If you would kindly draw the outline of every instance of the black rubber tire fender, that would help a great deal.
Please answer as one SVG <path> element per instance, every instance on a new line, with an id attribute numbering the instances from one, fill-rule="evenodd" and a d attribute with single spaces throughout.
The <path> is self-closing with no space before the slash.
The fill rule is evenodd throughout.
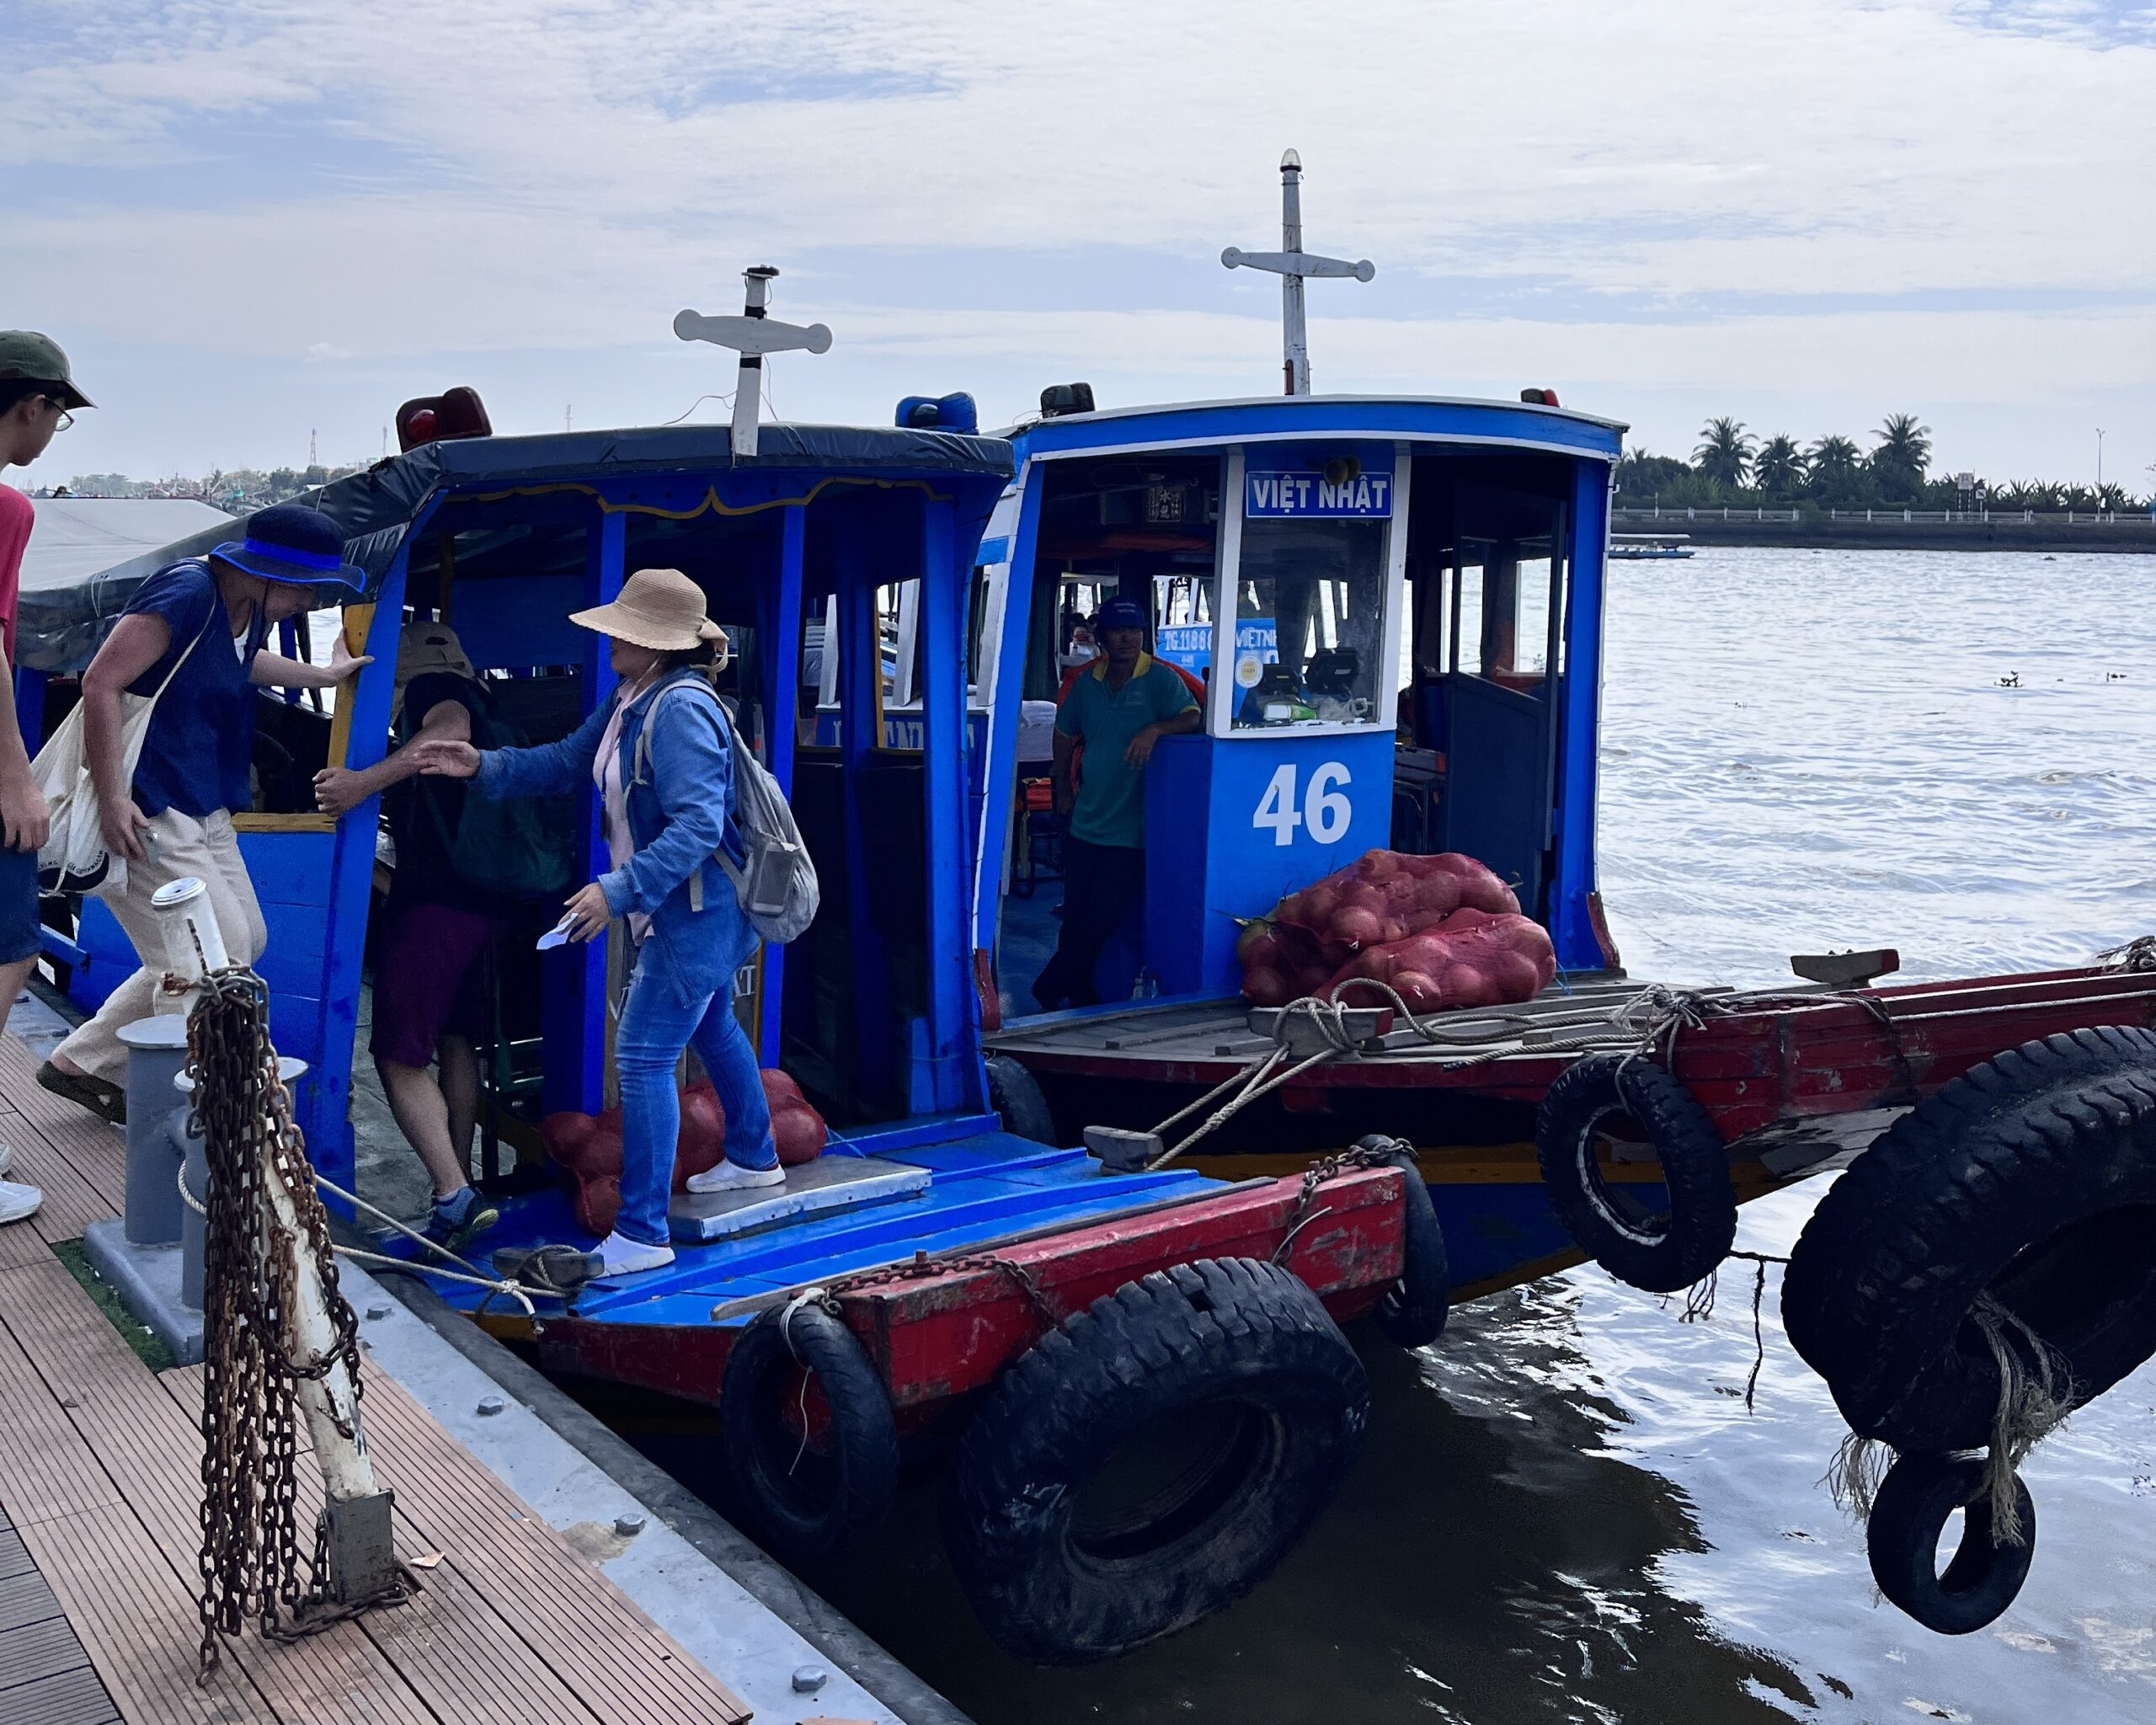
<path id="1" fill-rule="evenodd" d="M 1971 1071 L 1900 1121 L 1856 1160 L 1820 1202 L 1793 1251 L 1782 1294 L 1785 1325 L 1794 1347 L 1828 1382 L 1852 1429 L 1905 1450 L 1945 1451 L 1988 1444 L 1999 1388 L 1997 1362 L 1970 1313 L 1987 1291 L 2066 1359 L 2076 1406 L 2102 1392 L 2156 1353 L 2156 1034 L 2135 1028 L 2101 1027 L 2035 1041 Z"/>
<path id="2" fill-rule="evenodd" d="M 1402 1275 L 1385 1291 L 1372 1315 L 1381 1333 L 1398 1346 L 1412 1348 L 1432 1344 L 1443 1334 L 1449 1316 L 1450 1280 L 1449 1255 L 1439 1221 L 1412 1147 L 1400 1140 L 1373 1135 L 1359 1141 L 1358 1148 L 1390 1151 L 1387 1160 L 1403 1172 L 1404 1252 Z"/>
<path id="3" fill-rule="evenodd" d="M 1255 1587 L 1293 1547 L 1337 1491 L 1356 1454 L 1369 1417 L 1369 1384 L 1360 1361 L 1314 1293 L 1289 1271 L 1251 1258 L 1207 1259 L 1147 1274 L 1068 1317 L 1001 1376 L 960 1439 L 944 1494 L 945 1535 L 956 1574 L 989 1633 L 1011 1654 L 1046 1664 L 1076 1664 L 1115 1655 L 1196 1623 Z M 1191 1463 L 1141 1501 L 1137 1518 L 1103 1528 L 1086 1495 L 1111 1466 L 1180 1420 L 1220 1441 L 1193 1447 Z"/>
<path id="4" fill-rule="evenodd" d="M 1663 1067 L 1642 1055 L 1585 1055 L 1561 1073 L 1545 1094 L 1536 1116 L 1535 1142 L 1542 1179 L 1551 1205 L 1574 1243 L 1623 1281 L 1648 1291 L 1671 1292 L 1690 1286 L 1713 1271 L 1726 1256 L 1736 1236 L 1737 1202 L 1725 1145 L 1710 1115 L 1685 1086 Z M 1629 1115 L 1642 1128 L 1662 1171 L 1670 1209 L 1661 1215 L 1634 1218 L 1620 1208 L 1596 1166 L 1593 1146 L 1600 1122 L 1618 1114 Z"/>
<path id="5" fill-rule="evenodd" d="M 1008 1055 L 990 1054 L 985 1058 L 990 1109 L 999 1117 L 1005 1132 L 1049 1146 L 1059 1148 L 1053 1114 L 1037 1079 L 1019 1061 Z"/>
<path id="6" fill-rule="evenodd" d="M 2033 1500 L 2018 1475 L 2015 1482 L 2022 1544 L 1995 1545 L 1989 1496 L 1979 1491 L 1985 1464 L 1973 1458 L 1912 1454 L 1897 1459 L 1876 1494 L 1866 1530 L 1867 1551 L 1875 1580 L 1886 1599 L 1924 1626 L 1945 1636 L 1971 1633 L 1993 1622 L 2014 1602 L 2028 1573 L 2034 1554 L 2037 1524 Z M 1937 1547 L 1946 1525 L 1956 1509 L 1963 1511 L 1963 1528 L 1957 1547 L 1943 1575 L 1937 1569 Z"/>
<path id="7" fill-rule="evenodd" d="M 789 1557 L 821 1557 L 844 1551 L 872 1532 L 884 1519 L 894 1499 L 899 1472 L 899 1443 L 889 1397 L 864 1352 L 842 1322 L 814 1303 L 765 1314 L 747 1327 L 728 1357 L 718 1410 L 722 1449 L 739 1487 L 745 1514 L 775 1550 Z M 829 1446 L 811 1450 L 784 1423 L 776 1404 L 798 1365 L 813 1375 L 830 1412 Z"/>

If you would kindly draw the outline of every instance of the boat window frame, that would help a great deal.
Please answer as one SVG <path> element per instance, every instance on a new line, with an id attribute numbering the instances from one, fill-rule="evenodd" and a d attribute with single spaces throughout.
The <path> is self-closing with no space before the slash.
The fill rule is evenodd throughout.
<path id="1" fill-rule="evenodd" d="M 1380 558 L 1385 609 L 1371 714 L 1364 719 L 1237 727 L 1234 723 L 1236 693 L 1232 670 L 1238 607 L 1234 585 L 1239 577 L 1246 499 L 1244 494 L 1247 451 L 1253 440 L 1262 445 L 1283 440 L 1259 438 L 1231 444 L 1225 447 L 1221 516 L 1212 581 L 1214 640 L 1205 712 L 1205 734 L 1217 740 L 1247 742 L 1270 739 L 1346 737 L 1396 732 L 1406 555 L 1412 507 L 1412 440 L 1379 440 L 1390 442 L 1394 455 L 1391 512 L 1387 520 Z"/>

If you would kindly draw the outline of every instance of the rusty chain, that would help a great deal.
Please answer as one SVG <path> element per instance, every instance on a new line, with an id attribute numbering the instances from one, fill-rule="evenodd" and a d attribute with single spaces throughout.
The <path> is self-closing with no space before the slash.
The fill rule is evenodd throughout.
<path id="1" fill-rule="evenodd" d="M 247 1616 L 258 1616 L 264 1633 L 282 1639 L 327 1626 L 326 1524 L 318 1527 L 307 1588 L 302 1589 L 298 1557 L 296 1386 L 303 1380 L 323 1378 L 340 1364 L 349 1370 L 355 1402 L 360 1387 L 357 1318 L 341 1295 L 324 1212 L 269 1033 L 267 988 L 251 970 L 237 967 L 210 975 L 189 1021 L 188 1072 L 194 1086 L 188 1131 L 202 1135 L 209 1170 L 205 1201 L 203 1465 L 200 1681 L 206 1683 L 220 1661 L 220 1636 L 238 1634 Z M 299 1276 L 298 1242 L 272 1223 L 264 1175 L 274 1168 L 294 1204 L 337 1339 L 318 1360 L 302 1366 L 291 1359 L 285 1342 Z"/>
<path id="2" fill-rule="evenodd" d="M 1401 1155 L 1412 1159 L 1413 1151 L 1405 1141 L 1389 1138 L 1378 1140 L 1375 1134 L 1350 1148 L 1313 1163 L 1305 1170 L 1283 1236 L 1269 1260 L 1276 1267 L 1284 1267 L 1294 1239 L 1302 1230 L 1329 1210 L 1329 1205 L 1312 1210 L 1319 1187 L 1340 1175 L 1364 1168 L 1391 1165 Z"/>
<path id="3" fill-rule="evenodd" d="M 983 1271 L 1004 1276 L 1024 1296 L 1043 1329 L 1054 1330 L 1060 1319 L 1033 1273 L 1022 1264 L 994 1253 L 979 1252 L 942 1258 L 931 1257 L 926 1251 L 917 1251 L 911 1259 L 851 1274 L 825 1285 L 820 1291 L 820 1302 L 835 1317 L 841 1296 L 876 1287 L 955 1274 Z"/>

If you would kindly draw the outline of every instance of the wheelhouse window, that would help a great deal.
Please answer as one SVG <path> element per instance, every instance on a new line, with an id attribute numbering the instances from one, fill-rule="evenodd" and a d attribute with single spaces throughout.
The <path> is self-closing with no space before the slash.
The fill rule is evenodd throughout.
<path id="1" fill-rule="evenodd" d="M 1392 723 L 1388 700 L 1396 681 L 1385 661 L 1395 476 L 1391 451 L 1301 450 L 1283 454 L 1253 446 L 1243 463 L 1244 515 L 1234 572 L 1231 724 L 1234 729 Z"/>

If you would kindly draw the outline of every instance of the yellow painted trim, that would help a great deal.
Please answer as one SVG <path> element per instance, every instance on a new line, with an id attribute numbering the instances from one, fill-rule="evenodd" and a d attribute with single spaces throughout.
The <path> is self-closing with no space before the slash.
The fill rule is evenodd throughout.
<path id="1" fill-rule="evenodd" d="M 236 832 L 328 832 L 335 830 L 335 817 L 320 814 L 286 813 L 243 813 L 232 815 L 232 825 Z"/>
<path id="2" fill-rule="evenodd" d="M 340 688 L 332 718 L 332 726 L 325 759 L 340 766 L 348 765 L 352 701 L 358 680 L 354 676 Z M 377 607 L 373 602 L 345 606 L 340 619 L 347 651 L 356 656 L 363 654 Z"/>
<path id="3" fill-rule="evenodd" d="M 921 491 L 934 502 L 951 502 L 953 495 L 937 492 L 926 481 L 871 479 L 851 476 L 826 476 L 799 497 L 782 497 L 738 508 L 721 502 L 715 487 L 707 488 L 705 500 L 690 510 L 672 510 L 649 505 L 609 502 L 597 488 L 579 482 L 559 482 L 545 485 L 513 488 L 490 493 L 451 494 L 445 502 L 495 503 L 515 499 L 570 493 L 592 496 L 603 514 L 636 514 L 675 521 L 691 520 L 708 513 L 731 517 L 746 516 L 776 508 L 805 506 L 832 485 L 849 485 Z"/>

